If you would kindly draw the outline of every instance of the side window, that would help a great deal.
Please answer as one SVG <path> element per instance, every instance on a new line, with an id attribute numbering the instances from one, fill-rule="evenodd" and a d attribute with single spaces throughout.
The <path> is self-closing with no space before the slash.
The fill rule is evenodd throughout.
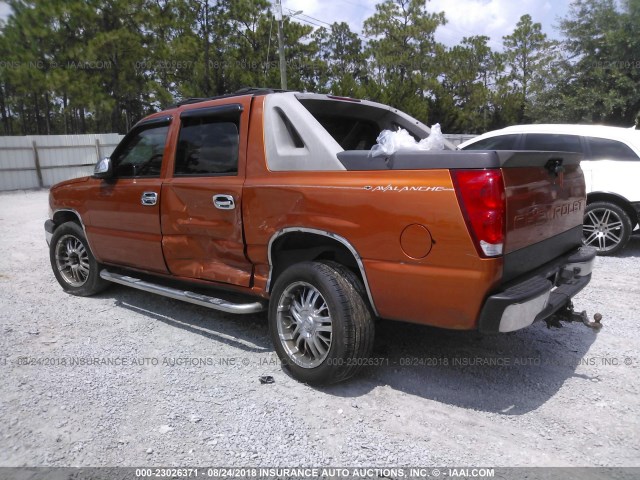
<path id="1" fill-rule="evenodd" d="M 633 160 L 638 161 L 639 157 L 633 150 L 623 143 L 618 141 L 594 137 L 588 137 L 591 153 L 590 160 L 601 160 L 605 159 L 610 160 Z"/>
<path id="2" fill-rule="evenodd" d="M 199 176 L 222 175 L 236 175 L 238 170 L 239 130 L 237 122 L 215 116 L 213 117 L 205 117 L 183 118 L 177 146 L 174 176 Z"/>
<path id="3" fill-rule="evenodd" d="M 535 134 L 527 134 L 524 143 L 523 150 L 554 151 L 576 152 L 583 153 L 579 135 L 553 134 Z"/>
<path id="4" fill-rule="evenodd" d="M 163 156 L 168 129 L 168 125 L 145 128 L 141 129 L 130 137 L 126 139 L 124 144 L 118 150 L 111 160 L 115 177 L 156 177 L 160 175 L 162 166 Z"/>
<path id="5" fill-rule="evenodd" d="M 515 150 L 519 134 L 509 134 L 507 135 L 503 135 L 487 138 L 466 146 L 463 150 Z"/>

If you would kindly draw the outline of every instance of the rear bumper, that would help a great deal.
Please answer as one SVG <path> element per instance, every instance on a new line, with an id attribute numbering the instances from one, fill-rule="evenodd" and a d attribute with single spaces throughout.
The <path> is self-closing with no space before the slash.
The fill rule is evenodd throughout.
<path id="1" fill-rule="evenodd" d="M 520 278 L 509 284 L 500 291 L 488 297 L 481 311 L 478 323 L 478 330 L 486 333 L 509 332 L 524 328 L 530 325 L 535 321 L 542 320 L 550 316 L 564 306 L 580 291 L 589 283 L 596 256 L 596 249 L 592 247 L 581 247 L 575 250 L 555 259 L 524 278 Z"/>

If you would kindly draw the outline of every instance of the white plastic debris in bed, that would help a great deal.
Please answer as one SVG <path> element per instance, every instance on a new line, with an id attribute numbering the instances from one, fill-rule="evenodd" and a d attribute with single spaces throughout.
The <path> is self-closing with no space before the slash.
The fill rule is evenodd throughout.
<path id="1" fill-rule="evenodd" d="M 441 131 L 441 127 L 439 123 L 437 123 L 431 127 L 431 133 L 427 138 L 423 139 L 418 143 L 419 149 L 424 150 L 445 150 L 444 137 Z"/>
<path id="2" fill-rule="evenodd" d="M 431 127 L 431 133 L 427 138 L 417 141 L 411 136 L 407 130 L 400 128 L 396 131 L 387 130 L 383 130 L 376 139 L 377 144 L 372 147 L 369 156 L 389 156 L 400 150 L 416 151 L 437 150 L 444 150 L 444 138 L 442 134 L 440 124 L 438 123 Z"/>

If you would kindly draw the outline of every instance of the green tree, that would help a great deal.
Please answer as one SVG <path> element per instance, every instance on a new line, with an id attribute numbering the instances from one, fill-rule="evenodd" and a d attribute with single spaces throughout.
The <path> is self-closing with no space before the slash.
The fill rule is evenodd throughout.
<path id="1" fill-rule="evenodd" d="M 50 73 L 50 63 L 49 48 L 45 37 L 52 23 L 49 17 L 53 4 L 45 5 L 37 9 L 34 1 L 10 1 L 9 5 L 16 14 L 9 18 L 3 29 L 3 48 L 5 55 L 5 66 L 2 76 L 5 82 L 3 90 L 9 95 L 4 101 L 4 108 L 14 112 L 18 122 L 19 133 L 25 134 L 30 133 L 42 134 L 51 132 L 51 103 L 47 89 Z M 11 126 L 6 125 L 5 129 L 13 130 Z"/>
<path id="2" fill-rule="evenodd" d="M 526 14 L 520 18 L 513 33 L 502 38 L 503 42 L 506 66 L 509 72 L 510 86 L 516 97 L 508 101 L 515 101 L 515 121 L 519 123 L 531 121 L 529 110 L 536 97 L 544 88 L 548 71 L 554 60 L 553 50 L 555 43 L 548 40 L 546 34 L 542 32 L 541 23 L 534 23 L 530 15 Z"/>
<path id="3" fill-rule="evenodd" d="M 366 62 L 363 47 L 363 43 L 356 33 L 352 32 L 347 22 L 335 22 L 328 29 L 324 27 L 319 28 L 314 32 L 313 37 L 319 49 L 318 54 L 319 58 L 324 64 L 318 81 L 320 90 L 329 92 L 335 95 L 357 97 L 364 95 L 362 86 L 367 80 Z"/>
<path id="4" fill-rule="evenodd" d="M 462 42 L 447 51 L 441 56 L 442 65 L 441 88 L 437 96 L 438 102 L 437 109 L 439 122 L 445 131 L 450 132 L 479 133 L 489 130 L 495 116 L 495 109 L 493 104 L 495 100 L 494 92 L 499 83 L 504 69 L 501 55 L 492 51 L 488 44 L 490 37 L 484 36 L 463 37 Z"/>
<path id="5" fill-rule="evenodd" d="M 564 43 L 567 59 L 564 71 L 564 81 L 558 85 L 559 91 L 548 103 L 563 112 L 567 121 L 605 123 L 624 126 L 632 126 L 640 113 L 640 27 L 640 0 L 625 0 L 619 5 L 613 0 L 577 0 L 572 3 L 568 16 L 559 25 L 566 38 Z"/>
<path id="6" fill-rule="evenodd" d="M 287 63 L 287 84 L 289 89 L 316 91 L 319 87 L 319 74 L 323 69 L 324 64 L 318 56 L 318 47 L 316 43 L 312 41 L 312 35 L 313 27 L 293 21 L 289 18 L 286 18 L 284 24 L 284 34 L 285 48 Z"/>
<path id="7" fill-rule="evenodd" d="M 366 95 L 401 109 L 421 120 L 428 121 L 429 115 L 429 102 L 438 86 L 437 78 L 439 74 L 436 58 L 443 53 L 444 47 L 436 42 L 434 35 L 437 27 L 446 23 L 444 13 L 429 13 L 426 8 L 426 0 L 386 0 L 376 6 L 376 12 L 364 22 L 364 34 L 372 39 L 368 43 L 367 54 L 370 67 L 369 76 L 371 80 L 365 87 Z"/>

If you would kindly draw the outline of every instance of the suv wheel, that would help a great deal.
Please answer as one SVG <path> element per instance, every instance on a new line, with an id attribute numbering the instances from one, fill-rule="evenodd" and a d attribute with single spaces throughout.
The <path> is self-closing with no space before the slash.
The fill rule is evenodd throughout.
<path id="1" fill-rule="evenodd" d="M 584 245 L 597 247 L 598 255 L 604 256 L 613 255 L 621 251 L 630 239 L 632 228 L 631 220 L 624 210 L 615 204 L 607 202 L 594 202 L 586 206 L 583 227 L 583 241 Z"/>
<path id="2" fill-rule="evenodd" d="M 349 278 L 339 269 L 328 264 L 316 262 L 304 262 L 292 266 L 282 273 L 274 285 L 269 310 L 269 325 L 271 337 L 280 360 L 293 377 L 303 382 L 314 385 L 330 384 L 350 378 L 365 363 L 372 350 L 374 335 L 374 324 L 368 307 L 360 292 L 360 285 L 353 285 L 359 278 Z"/>
<path id="3" fill-rule="evenodd" d="M 109 282 L 102 279 L 99 275 L 100 266 L 92 254 L 82 228 L 76 222 L 66 222 L 55 229 L 50 244 L 50 260 L 54 274 L 63 289 L 69 293 L 80 296 L 88 296 L 98 293 L 109 286 Z"/>

